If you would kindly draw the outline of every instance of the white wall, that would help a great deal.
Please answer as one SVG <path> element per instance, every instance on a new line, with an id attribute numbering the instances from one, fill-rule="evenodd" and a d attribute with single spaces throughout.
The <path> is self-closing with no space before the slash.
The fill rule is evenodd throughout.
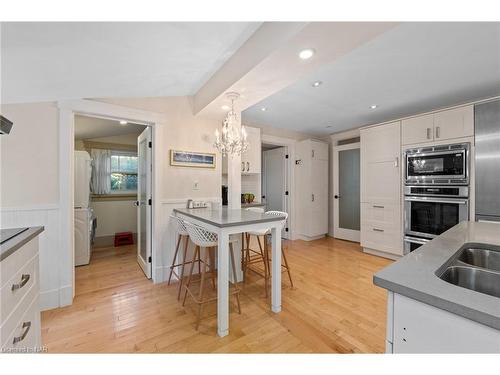
<path id="1" fill-rule="evenodd" d="M 113 236 L 115 233 L 129 231 L 133 233 L 137 233 L 137 208 L 134 204 L 134 200 L 122 200 L 118 201 L 92 201 L 90 205 L 97 217 L 97 224 L 96 237 Z"/>
<path id="2" fill-rule="evenodd" d="M 58 167 L 59 159 L 58 109 L 51 103 L 2 105 L 2 114 L 15 122 L 11 135 L 1 137 L 1 226 L 6 227 L 44 225 L 46 230 L 40 237 L 40 282 L 41 290 L 40 303 L 43 310 L 64 305 L 71 300 L 71 285 L 67 282 L 71 279 L 72 271 L 60 259 L 66 259 L 68 249 L 63 248 L 60 234 L 59 179 Z M 221 168 L 220 155 L 217 156 L 217 169 L 204 169 L 173 167 L 169 165 L 169 152 L 171 148 L 204 152 L 216 152 L 212 146 L 214 130 L 221 125 L 219 121 L 192 116 L 189 97 L 173 97 L 171 98 L 119 99 L 107 101 L 117 104 L 166 114 L 164 123 L 158 131 L 158 138 L 153 140 L 161 155 L 157 162 L 160 170 L 158 198 L 163 203 L 158 214 L 159 226 L 165 229 L 160 233 L 155 233 L 155 238 L 159 239 L 157 246 L 161 251 L 161 258 L 157 262 L 157 269 L 153 270 L 158 281 L 165 279 L 171 258 L 173 246 L 173 234 L 169 225 L 168 217 L 174 207 L 183 207 L 187 198 L 204 199 L 220 204 Z M 192 190 L 194 181 L 199 181 L 199 190 Z"/>
<path id="3" fill-rule="evenodd" d="M 54 103 L 23 104 L 1 105 L 1 113 L 15 124 L 9 135 L 0 137 L 1 147 L 1 169 L 0 173 L 1 187 L 0 197 L 1 201 L 1 207 L 14 207 L 24 208 L 50 204 L 57 204 L 59 199 L 58 172 L 58 151 L 57 147 L 58 133 L 58 126 L 57 121 L 58 111 Z"/>

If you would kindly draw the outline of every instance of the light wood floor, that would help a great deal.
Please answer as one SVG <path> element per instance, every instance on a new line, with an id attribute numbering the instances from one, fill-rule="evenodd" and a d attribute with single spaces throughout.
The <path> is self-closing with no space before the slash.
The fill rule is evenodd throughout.
<path id="1" fill-rule="evenodd" d="M 282 312 L 278 314 L 272 313 L 265 298 L 262 280 L 256 276 L 250 276 L 243 289 L 241 297 L 242 311 L 240 316 L 232 306 L 230 317 L 230 335 L 221 339 L 216 334 L 216 305 L 206 305 L 199 331 L 194 330 L 195 314 L 194 304 L 188 302 L 184 309 L 176 299 L 177 285 L 155 284 L 145 278 L 136 262 L 135 246 L 102 249 L 94 252 L 91 265 L 76 268 L 76 295 L 72 306 L 42 312 L 42 339 L 49 352 L 160 352 L 281 353 L 285 352 L 304 353 L 345 353 L 360 352 L 371 353 L 384 351 L 386 300 L 386 291 L 372 285 L 372 274 L 392 261 L 362 253 L 358 244 L 326 238 L 312 242 L 296 241 L 286 242 L 288 258 L 296 288 L 290 289 L 287 277 L 283 273 Z"/>

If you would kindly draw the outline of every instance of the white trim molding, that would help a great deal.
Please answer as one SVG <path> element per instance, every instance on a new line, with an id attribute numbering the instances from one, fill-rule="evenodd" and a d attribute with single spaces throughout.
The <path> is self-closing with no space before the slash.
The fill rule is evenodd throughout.
<path id="1" fill-rule="evenodd" d="M 161 249 L 158 245 L 161 240 L 161 231 L 159 213 L 161 205 L 155 197 L 157 192 L 161 192 L 160 183 L 161 170 L 157 161 L 162 156 L 160 147 L 155 147 L 156 141 L 161 139 L 161 126 L 166 120 L 166 115 L 92 100 L 69 100 L 58 102 L 59 114 L 59 161 L 60 179 L 59 184 L 60 200 L 59 204 L 60 210 L 60 246 L 62 250 L 59 262 L 59 281 L 60 297 L 59 306 L 71 304 L 74 296 L 75 281 L 74 276 L 74 247 L 73 224 L 74 220 L 73 199 L 73 162 L 74 140 L 74 118 L 75 114 L 85 115 L 94 117 L 120 119 L 151 126 L 153 133 L 153 169 L 152 194 L 153 198 L 152 217 L 152 270 L 156 269 L 158 260 L 161 255 Z M 157 281 L 153 272 L 153 281 Z"/>

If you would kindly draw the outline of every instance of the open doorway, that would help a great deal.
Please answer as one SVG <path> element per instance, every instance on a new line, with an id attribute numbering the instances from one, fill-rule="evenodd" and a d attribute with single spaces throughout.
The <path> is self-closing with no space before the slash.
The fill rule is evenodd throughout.
<path id="1" fill-rule="evenodd" d="M 117 119 L 102 118 L 75 114 L 74 119 L 74 238 L 75 266 L 90 266 L 106 257 L 107 267 L 119 266 L 125 259 L 136 260 L 146 277 L 151 278 L 151 201 L 151 130 L 149 126 Z"/>
<path id="2" fill-rule="evenodd" d="M 262 143 L 262 176 L 261 183 L 262 199 L 266 206 L 266 211 L 281 211 L 289 213 L 289 218 L 285 227 L 282 233 L 282 238 L 290 239 L 290 235 L 291 219 L 289 201 L 289 162 L 288 147 L 286 146 L 267 143 Z"/>

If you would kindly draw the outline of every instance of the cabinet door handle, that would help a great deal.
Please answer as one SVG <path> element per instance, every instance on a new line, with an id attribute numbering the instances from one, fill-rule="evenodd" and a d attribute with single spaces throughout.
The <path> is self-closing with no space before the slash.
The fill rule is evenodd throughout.
<path id="1" fill-rule="evenodd" d="M 241 166 L 241 171 L 244 172 L 245 170 L 245 163 L 243 162 L 241 162 L 242 168 Z"/>
<path id="2" fill-rule="evenodd" d="M 316 157 L 315 156 L 315 152 L 313 148 L 312 153 L 312 158 Z"/>
<path id="3" fill-rule="evenodd" d="M 311 194 L 311 201 L 314 202 L 315 201 L 315 197 L 314 194 Z"/>
<path id="4" fill-rule="evenodd" d="M 24 329 L 24 332 L 19 336 L 13 338 L 13 344 L 15 344 L 24 340 L 28 333 L 31 327 L 31 321 L 27 322 L 23 322 L 22 328 Z"/>
<path id="5" fill-rule="evenodd" d="M 440 128 L 441 127 L 437 126 L 435 132 L 435 134 L 436 138 L 440 138 Z"/>
<path id="6" fill-rule="evenodd" d="M 399 164 L 399 159 L 400 158 L 396 157 L 394 163 L 394 167 L 396 167 L 397 168 Z"/>
<path id="7" fill-rule="evenodd" d="M 380 232 L 384 232 L 384 230 L 383 229 L 373 228 L 373 231 Z"/>
<path id="8" fill-rule="evenodd" d="M 431 139 L 431 128 L 427 128 L 427 139 Z"/>
<path id="9" fill-rule="evenodd" d="M 379 208 L 381 209 L 386 208 L 384 206 L 380 205 L 373 205 L 373 208 Z"/>
<path id="10" fill-rule="evenodd" d="M 247 172 L 249 172 L 250 164 L 251 163 L 247 162 L 247 170 L 246 168 Z"/>
<path id="11" fill-rule="evenodd" d="M 11 290 L 14 291 L 18 289 L 20 289 L 27 284 L 27 283 L 30 279 L 30 274 L 23 274 L 20 282 L 16 284 L 12 284 Z"/>

